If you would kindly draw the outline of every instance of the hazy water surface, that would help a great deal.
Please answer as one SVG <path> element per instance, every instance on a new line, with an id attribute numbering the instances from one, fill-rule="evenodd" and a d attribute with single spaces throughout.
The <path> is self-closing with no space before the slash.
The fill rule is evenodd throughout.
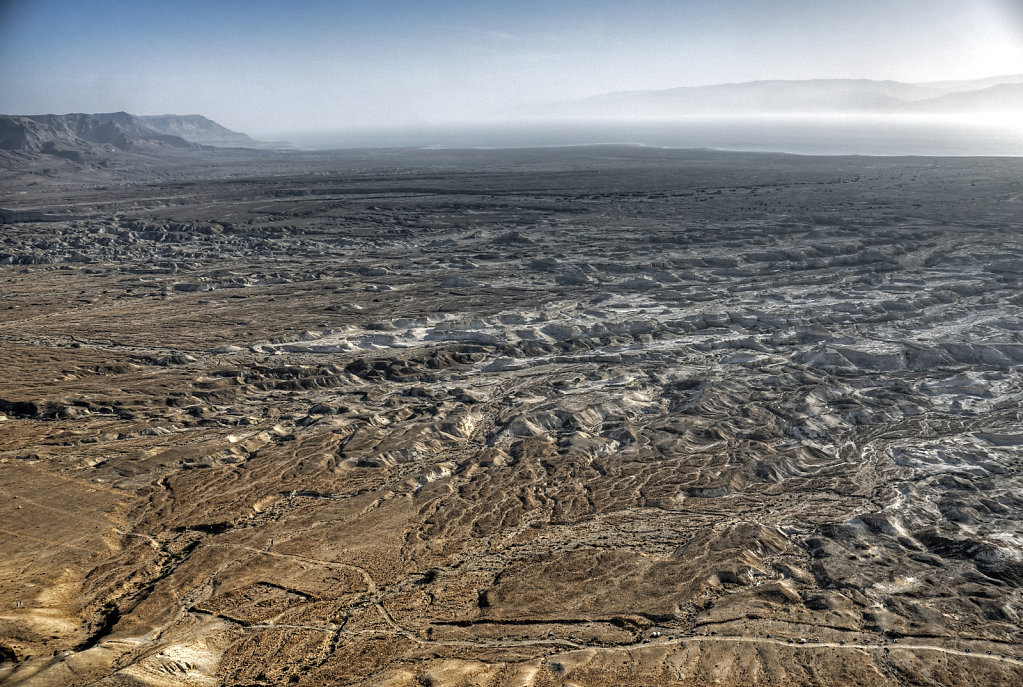
<path id="1" fill-rule="evenodd" d="M 314 149 L 380 147 L 504 148 L 624 143 L 673 148 L 705 148 L 821 155 L 834 155 L 1023 156 L 1023 122 L 942 118 L 925 118 L 856 116 L 852 117 L 728 117 L 628 122 L 601 122 L 525 123 L 334 131 L 284 135 L 280 136 L 297 147 Z"/>

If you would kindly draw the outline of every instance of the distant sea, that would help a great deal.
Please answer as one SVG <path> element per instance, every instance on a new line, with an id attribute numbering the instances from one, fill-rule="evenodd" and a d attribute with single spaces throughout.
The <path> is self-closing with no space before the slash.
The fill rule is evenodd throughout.
<path id="1" fill-rule="evenodd" d="M 617 143 L 669 148 L 706 148 L 733 151 L 777 152 L 812 155 L 1023 156 L 1023 121 L 940 117 L 860 116 L 849 117 L 831 116 L 808 117 L 778 116 L 695 118 L 625 122 L 583 122 L 483 124 L 340 130 L 274 135 L 301 149 L 325 149 L 379 147 L 456 148 L 504 148 L 549 147 Z"/>

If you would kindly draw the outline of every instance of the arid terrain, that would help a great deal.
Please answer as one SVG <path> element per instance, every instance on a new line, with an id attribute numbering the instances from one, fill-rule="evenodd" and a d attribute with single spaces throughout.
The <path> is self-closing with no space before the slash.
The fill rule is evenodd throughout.
<path id="1" fill-rule="evenodd" d="M 181 150 L 162 167 L 128 158 L 89 167 L 90 152 L 7 154 L 0 188 L 0 684 L 24 686 L 319 685 L 472 686 L 1020 685 L 1023 671 L 1023 159 L 811 157 L 597 146 L 513 151 L 400 150 L 323 153 Z"/>

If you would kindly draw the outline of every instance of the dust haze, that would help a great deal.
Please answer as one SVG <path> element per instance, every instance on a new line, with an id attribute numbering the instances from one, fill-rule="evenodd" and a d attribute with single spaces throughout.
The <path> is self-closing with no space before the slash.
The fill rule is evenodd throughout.
<path id="1" fill-rule="evenodd" d="M 627 7 L 560 2 L 484 8 L 450 0 L 423 7 L 398 0 L 373 9 L 354 3 L 311 2 L 294 11 L 267 2 L 210 4 L 187 0 L 174 6 L 130 7 L 104 0 L 84 5 L 46 0 L 6 2 L 5 20 L 0 26 L 0 110 L 10 114 L 125 112 L 142 115 L 200 114 L 264 140 L 286 140 L 301 132 L 488 124 L 525 118 L 546 121 L 573 105 L 624 91 L 650 93 L 705 86 L 771 81 L 862 80 L 916 84 L 1023 74 L 1023 35 L 1017 3 L 988 0 L 966 3 L 938 0 L 891 3 L 869 0 L 846 6 L 787 0 L 778 4 L 750 1 L 710 7 L 703 3 L 634 2 Z"/>

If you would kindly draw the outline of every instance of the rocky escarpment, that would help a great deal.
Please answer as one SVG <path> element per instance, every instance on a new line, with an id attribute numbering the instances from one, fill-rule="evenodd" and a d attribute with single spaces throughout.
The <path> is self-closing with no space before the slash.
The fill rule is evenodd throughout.
<path id="1" fill-rule="evenodd" d="M 25 172 L 35 169 L 40 161 L 61 159 L 86 168 L 105 167 L 123 160 L 125 156 L 174 157 L 198 151 L 202 146 L 220 146 L 250 148 L 264 145 L 244 134 L 232 131 L 200 115 L 135 116 L 124 112 L 98 114 L 32 115 L 0 115 L 0 169 Z"/>
<path id="2" fill-rule="evenodd" d="M 98 152 L 112 148 L 124 150 L 148 146 L 193 147 L 189 142 L 179 136 L 164 134 L 149 126 L 138 118 L 123 112 L 107 114 L 95 114 L 39 115 L 29 116 L 0 115 L 0 150 L 36 153 L 63 154 L 68 157 L 75 153 Z"/>
<path id="3" fill-rule="evenodd" d="M 205 168 L 207 173 L 234 173 L 222 170 L 225 166 L 250 164 L 256 148 L 274 145 L 261 143 L 198 115 L 181 116 L 171 115 L 144 117 L 120 112 L 101 114 L 31 115 L 0 115 L 0 180 L 7 186 L 52 182 L 78 184 L 136 181 L 143 178 L 155 179 L 177 174 L 194 175 L 196 167 Z"/>
<path id="4" fill-rule="evenodd" d="M 230 130 L 214 121 L 200 115 L 149 115 L 137 117 L 146 125 L 163 134 L 177 136 L 191 142 L 205 145 L 218 146 L 245 147 L 257 147 L 263 144 L 245 134 Z"/>

